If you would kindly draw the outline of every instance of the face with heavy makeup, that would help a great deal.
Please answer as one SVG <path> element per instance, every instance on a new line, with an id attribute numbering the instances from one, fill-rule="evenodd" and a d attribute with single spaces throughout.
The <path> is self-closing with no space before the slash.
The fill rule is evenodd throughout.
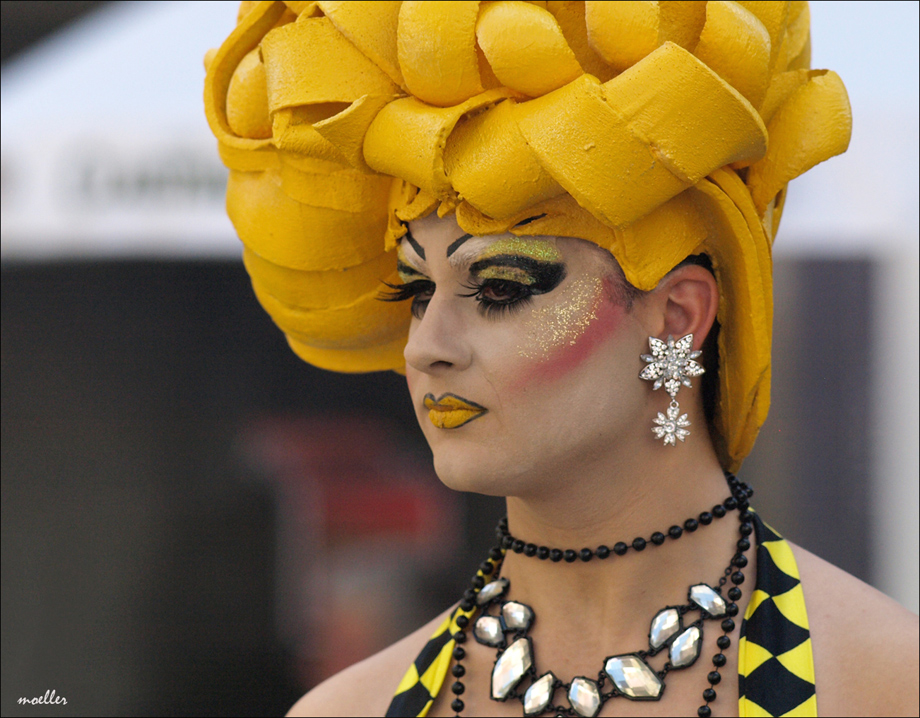
<path id="1" fill-rule="evenodd" d="M 503 235 L 470 237 L 452 219 L 432 216 L 413 222 L 399 249 L 400 285 L 392 297 L 413 302 L 413 317 L 405 353 L 409 390 L 421 426 L 432 449 L 438 476 L 451 488 L 488 494 L 525 497 L 532 492 L 557 488 L 554 483 L 574 473 L 603 466 L 617 459 L 618 447 L 647 434 L 649 391 L 637 377 L 648 336 L 623 297 L 623 279 L 610 253 L 581 239 Z"/>

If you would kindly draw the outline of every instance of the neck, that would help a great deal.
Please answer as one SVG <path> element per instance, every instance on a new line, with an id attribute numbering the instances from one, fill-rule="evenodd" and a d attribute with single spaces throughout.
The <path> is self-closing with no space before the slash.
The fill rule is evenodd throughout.
<path id="1" fill-rule="evenodd" d="M 577 672 L 591 669 L 600 655 L 637 650 L 646 644 L 650 620 L 661 607 L 686 603 L 688 586 L 702 582 L 715 586 L 732 557 L 738 537 L 737 512 L 731 512 L 694 532 L 684 531 L 680 539 L 667 538 L 660 547 L 649 541 L 654 532 L 664 533 L 720 503 L 729 495 L 729 489 L 710 444 L 701 440 L 694 452 L 689 444 L 674 448 L 656 446 L 652 464 L 621 464 L 618 471 L 602 475 L 587 469 L 561 500 L 558 491 L 550 502 L 538 496 L 507 498 L 509 530 L 517 539 L 540 546 L 578 550 L 623 542 L 631 547 L 623 556 L 558 563 L 508 551 L 501 572 L 511 583 L 511 597 L 533 606 L 539 618 L 532 635 L 547 644 L 554 654 L 571 657 L 570 665 L 559 669 Z M 639 536 L 648 544 L 640 553 L 630 545 Z"/>

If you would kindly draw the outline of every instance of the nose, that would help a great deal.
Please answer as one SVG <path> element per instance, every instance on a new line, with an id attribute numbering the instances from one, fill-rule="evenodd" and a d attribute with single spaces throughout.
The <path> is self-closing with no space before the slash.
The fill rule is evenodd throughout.
<path id="1" fill-rule="evenodd" d="M 404 351 L 404 356 L 408 365 L 421 372 L 429 374 L 437 374 L 452 370 L 462 370 L 469 366 L 472 357 L 471 348 L 466 338 L 464 319 L 456 297 L 452 297 L 444 292 L 436 290 L 421 318 L 413 320 L 409 332 L 409 338 Z"/>

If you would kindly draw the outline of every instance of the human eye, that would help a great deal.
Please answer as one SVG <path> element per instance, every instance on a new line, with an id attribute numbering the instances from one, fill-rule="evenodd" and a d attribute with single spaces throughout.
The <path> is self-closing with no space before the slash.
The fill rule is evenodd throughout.
<path id="1" fill-rule="evenodd" d="M 528 257 L 512 256 L 499 256 L 473 263 L 470 268 L 471 282 L 467 287 L 471 292 L 460 296 L 475 298 L 481 311 L 488 316 L 499 316 L 509 311 L 518 310 L 527 304 L 533 296 L 551 291 L 564 279 L 565 273 L 564 264 L 538 261 Z"/>
<path id="2" fill-rule="evenodd" d="M 397 262 L 397 272 L 401 282 L 393 284 L 386 282 L 382 282 L 391 291 L 382 291 L 379 298 L 383 301 L 396 302 L 411 300 L 412 315 L 420 319 L 435 291 L 435 284 L 425 275 L 407 263 L 400 252 Z"/>
<path id="3" fill-rule="evenodd" d="M 494 316 L 500 315 L 508 311 L 519 309 L 532 298 L 533 293 L 527 285 L 516 281 L 501 279 L 480 279 L 464 286 L 471 292 L 459 296 L 475 298 L 479 305 L 481 311 L 487 315 Z"/>

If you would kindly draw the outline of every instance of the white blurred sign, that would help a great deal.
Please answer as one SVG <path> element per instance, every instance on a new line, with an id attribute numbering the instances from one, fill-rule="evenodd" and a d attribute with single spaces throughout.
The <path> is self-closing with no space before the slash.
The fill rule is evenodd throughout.
<path id="1" fill-rule="evenodd" d="M 239 255 L 240 247 L 225 212 L 224 197 L 227 172 L 218 160 L 213 137 L 194 139 L 177 134 L 166 136 L 92 133 L 52 136 L 40 144 L 2 146 L 2 251 L 4 258 L 51 258 L 70 255 L 190 256 Z"/>
<path id="2" fill-rule="evenodd" d="M 2 259 L 50 259 L 72 257 L 149 257 L 240 256 L 241 246 L 226 215 L 224 199 L 227 172 L 218 159 L 216 143 L 205 122 L 203 105 L 204 55 L 209 48 L 218 46 L 234 27 L 238 5 L 234 2 L 114 3 L 50 39 L 4 68 L 0 161 L 2 165 Z"/>

